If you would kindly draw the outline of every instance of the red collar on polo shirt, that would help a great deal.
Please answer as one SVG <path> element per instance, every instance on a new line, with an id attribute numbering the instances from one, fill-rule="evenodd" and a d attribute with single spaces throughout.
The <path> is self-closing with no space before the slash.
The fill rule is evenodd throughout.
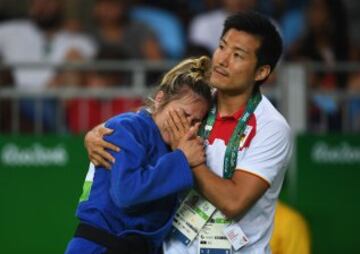
<path id="1" fill-rule="evenodd" d="M 220 116 L 219 112 L 217 112 L 214 125 L 210 135 L 209 138 L 209 143 L 211 144 L 213 143 L 215 139 L 220 139 L 224 140 L 226 146 L 235 128 L 245 109 L 245 105 L 238 110 L 238 111 L 231 115 L 225 116 Z M 247 136 L 246 141 L 243 147 L 248 147 L 253 137 L 255 136 L 256 132 L 256 119 L 255 114 L 252 114 L 247 124 L 247 125 L 252 127 L 248 137 Z"/>

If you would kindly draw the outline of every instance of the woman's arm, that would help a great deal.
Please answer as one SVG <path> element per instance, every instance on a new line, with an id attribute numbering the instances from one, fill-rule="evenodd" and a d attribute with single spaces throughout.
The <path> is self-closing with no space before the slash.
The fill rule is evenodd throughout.
<path id="1" fill-rule="evenodd" d="M 112 162 L 114 164 L 115 159 L 109 151 L 113 151 L 116 152 L 120 151 L 120 148 L 114 144 L 104 140 L 104 136 L 109 135 L 113 132 L 113 130 L 105 127 L 103 122 L 85 134 L 84 145 L 88 153 L 88 156 L 91 162 L 96 166 L 102 166 L 110 170 Z M 170 117 L 167 123 L 169 127 L 171 125 L 174 129 L 171 137 L 172 141 L 171 146 L 173 150 L 177 147 L 179 140 L 189 131 L 190 125 L 185 116 L 183 111 L 170 111 Z"/>
<path id="2" fill-rule="evenodd" d="M 111 167 L 111 184 L 110 193 L 113 200 L 119 207 L 127 207 L 146 202 L 162 198 L 166 196 L 183 190 L 192 187 L 193 183 L 192 171 L 190 166 L 194 166 L 204 162 L 204 154 L 200 156 L 203 149 L 202 145 L 198 141 L 185 136 L 179 143 L 179 147 L 175 151 L 164 154 L 153 164 L 147 150 L 147 145 L 142 143 L 134 132 L 123 125 L 117 126 L 112 135 L 108 136 L 107 140 L 122 148 L 120 152 L 110 152 L 115 159 Z M 155 139 L 149 142 L 157 142 Z M 158 144 L 150 144 L 155 146 Z"/>

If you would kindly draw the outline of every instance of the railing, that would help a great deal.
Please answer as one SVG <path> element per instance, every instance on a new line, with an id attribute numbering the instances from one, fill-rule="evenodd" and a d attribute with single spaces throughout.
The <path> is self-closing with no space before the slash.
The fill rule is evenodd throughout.
<path id="1" fill-rule="evenodd" d="M 40 134 L 48 130 L 44 124 L 44 109 L 49 106 L 48 99 L 57 104 L 53 111 L 54 123 L 50 130 L 52 132 L 62 133 L 67 132 L 66 115 L 66 107 L 62 106 L 68 101 L 75 99 L 85 100 L 96 99 L 110 101 L 119 97 L 131 99 L 134 98 L 147 98 L 151 92 L 152 85 L 147 83 L 147 75 L 152 72 L 161 73 L 171 68 L 176 62 L 170 61 L 154 62 L 140 61 L 103 61 L 101 62 L 71 63 L 64 64 L 42 63 L 15 63 L 11 65 L 0 65 L 0 69 L 16 69 L 16 71 L 31 70 L 41 70 L 48 69 L 62 71 L 113 71 L 129 72 L 132 75 L 129 84 L 123 84 L 117 88 L 117 86 L 100 89 L 93 89 L 81 87 L 74 87 L 73 84 L 63 84 L 60 88 L 36 89 L 31 90 L 27 89 L 5 88 L 0 88 L 0 103 L 4 108 L 4 102 L 6 101 L 7 110 L 2 110 L 0 116 L 0 126 L 8 125 L 5 130 L 14 134 L 24 131 L 22 127 L 23 123 L 21 117 L 26 116 L 26 111 L 31 110 L 31 118 L 30 128 L 27 122 L 26 132 Z M 85 112 L 89 111 L 89 103 L 80 103 L 79 107 Z M 105 115 L 108 117 L 120 112 L 113 112 L 108 109 Z M 82 125 L 82 130 L 85 131 L 91 126 Z M 87 119 L 83 119 L 79 118 L 79 122 L 86 122 Z M 133 110 L 133 108 L 128 108 L 124 107 L 124 110 Z M 20 84 L 23 88 L 27 84 Z M 104 111 L 101 107 L 99 111 Z M 103 116 L 100 120 L 105 120 Z"/>
<path id="2" fill-rule="evenodd" d="M 321 100 L 332 105 L 333 109 L 330 113 L 325 110 L 320 108 L 320 121 L 315 125 L 311 126 L 311 121 L 307 118 L 307 129 L 313 132 L 318 132 L 322 133 L 327 132 L 360 132 L 360 62 L 339 62 L 335 65 L 329 65 L 329 66 L 317 63 L 308 63 L 302 66 L 305 69 L 306 77 L 307 104 L 305 106 L 309 119 L 310 107 L 310 102 L 315 102 Z M 310 74 L 332 74 L 337 80 L 338 89 L 329 89 L 313 88 L 309 80 Z M 351 88 L 350 83 L 356 83 L 356 88 Z"/>
<path id="3" fill-rule="evenodd" d="M 120 97 L 130 100 L 140 98 L 144 99 L 150 95 L 153 86 L 148 81 L 148 73 L 157 73 L 158 77 L 177 63 L 172 61 L 157 62 L 137 61 L 104 61 L 102 62 L 94 62 L 71 64 L 29 63 L 18 63 L 11 65 L 0 65 L 0 69 L 41 69 L 48 68 L 66 71 L 116 71 L 129 72 L 131 77 L 129 83 L 124 86 L 95 89 L 68 86 L 68 84 L 56 89 L 34 90 L 29 90 L 10 88 L 0 88 L 0 126 L 5 132 L 16 133 L 23 132 L 22 125 L 25 110 L 33 109 L 32 120 L 28 132 L 40 134 L 49 130 L 45 125 L 43 117 L 44 111 L 49 110 L 49 101 L 56 104 L 56 110 L 52 110 L 53 124 L 50 132 L 63 133 L 70 131 L 67 125 L 68 111 L 64 105 L 75 99 L 80 99 L 77 109 L 87 113 L 91 104 L 86 100 L 94 99 L 101 100 L 105 104 Z M 336 104 L 337 109 L 340 113 L 340 127 L 339 131 L 353 132 L 360 130 L 360 121 L 357 117 L 349 114 L 350 107 L 348 103 L 360 101 L 360 93 L 343 89 L 326 91 L 310 88 L 308 79 L 311 73 L 332 71 L 343 72 L 360 72 L 360 63 L 345 63 L 331 68 L 316 64 L 309 64 L 305 65 L 286 63 L 279 66 L 274 84 L 263 86 L 263 92 L 273 100 L 278 108 L 285 116 L 296 133 L 308 131 L 324 132 L 333 129 L 326 113 L 319 110 L 319 119 L 315 124 L 311 122 L 311 103 L 321 96 L 328 98 Z M 101 119 L 116 114 L 109 105 L 105 106 L 99 105 Z M 84 131 L 93 126 L 86 126 L 86 119 L 82 117 L 87 114 L 80 112 L 78 121 Z M 124 110 L 134 110 L 125 106 Z M 82 105 L 81 100 L 87 102 Z"/>
<path id="4" fill-rule="evenodd" d="M 26 115 L 24 107 L 32 107 L 33 114 L 30 121 L 32 126 L 26 132 L 32 132 L 36 134 L 41 134 L 44 132 L 49 132 L 64 133 L 68 131 L 66 127 L 66 107 L 63 105 L 74 99 L 79 99 L 80 103 L 79 107 L 85 112 L 89 112 L 89 103 L 86 103 L 88 99 L 98 99 L 104 101 L 110 101 L 118 97 L 131 99 L 134 98 L 146 98 L 146 95 L 150 93 L 148 88 L 139 91 L 135 89 L 121 88 L 92 89 L 74 88 L 52 89 L 28 91 L 9 88 L 0 90 L 0 106 L 6 100 L 8 103 L 9 112 L 0 114 L 0 124 L 10 120 L 8 131 L 14 134 L 21 132 L 24 132 L 21 127 L 21 122 L 20 117 Z M 44 108 L 49 106 L 49 101 L 55 103 L 53 112 L 54 122 L 54 126 L 49 129 L 44 126 Z M 109 117 L 120 112 L 114 112 L 110 111 L 103 114 Z M 86 125 L 81 128 L 85 131 L 91 127 Z M 79 122 L 87 121 L 84 119 L 78 118 Z M 132 108 L 128 108 L 127 110 L 135 110 Z M 103 116 L 101 119 L 106 120 Z M 103 111 L 101 107 L 99 111 Z"/>

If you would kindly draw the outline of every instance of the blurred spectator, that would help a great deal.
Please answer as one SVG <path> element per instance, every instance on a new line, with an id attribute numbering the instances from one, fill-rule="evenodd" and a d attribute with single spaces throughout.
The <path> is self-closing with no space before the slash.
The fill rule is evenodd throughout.
<path id="1" fill-rule="evenodd" d="M 9 99 L 0 97 L 0 132 L 10 132 L 13 118 L 12 117 L 12 107 L 11 102 Z M 8 68 L 0 69 L 0 89 L 3 88 L 9 88 L 13 86 L 13 79 L 11 73 L 11 72 Z"/>
<path id="2" fill-rule="evenodd" d="M 304 32 L 305 28 L 305 20 L 304 9 L 302 8 L 293 8 L 295 9 L 290 9 L 283 14 L 278 21 L 282 31 L 285 50 L 285 54 L 290 49 L 291 49 L 293 44 L 300 39 Z"/>
<path id="3" fill-rule="evenodd" d="M 270 246 L 273 254 L 311 254 L 311 241 L 309 229 L 307 222 L 304 218 L 299 212 L 280 201 L 278 201 L 275 212 L 274 227 L 272 237 L 270 242 Z"/>
<path id="4" fill-rule="evenodd" d="M 344 0 L 345 4 L 347 8 L 348 16 L 349 27 L 350 33 L 350 60 L 359 63 L 360 61 L 360 29 L 359 31 L 360 23 L 360 1 L 356 0 Z M 356 132 L 360 131 L 360 95 L 351 98 L 348 105 L 348 113 L 347 117 L 351 125 L 349 129 Z M 350 95 L 354 92 L 358 94 L 360 93 L 360 70 L 351 74 L 349 78 L 348 91 Z"/>
<path id="5" fill-rule="evenodd" d="M 127 97 L 117 96 L 116 99 L 96 98 L 82 98 L 69 100 L 66 104 L 66 111 L 68 130 L 73 133 L 79 133 L 87 131 L 114 115 L 129 111 L 134 111 L 141 106 L 143 102 L 141 97 Z M 93 70 L 86 73 L 78 72 L 76 77 L 76 73 L 71 73 L 70 79 L 74 81 L 78 81 L 84 88 L 100 90 L 106 88 L 113 88 L 123 86 L 129 82 L 129 77 L 124 73 L 116 71 L 97 71 Z M 111 60 L 123 60 L 127 57 L 116 51 L 112 51 L 108 49 L 103 49 L 99 51 L 96 61 Z M 66 74 L 65 78 L 69 78 Z"/>
<path id="6" fill-rule="evenodd" d="M 75 33 L 70 33 L 63 29 L 63 16 L 64 7 L 62 0 L 30 0 L 29 19 L 8 21 L 0 25 L 0 56 L 6 64 L 27 63 L 39 62 L 48 63 L 61 63 L 65 62 L 68 55 L 75 52 L 85 58 L 91 58 L 95 53 L 95 47 L 91 40 L 83 35 Z M 41 121 L 42 129 L 49 130 L 53 130 L 56 126 L 55 122 L 56 102 L 52 99 L 36 100 L 36 104 L 33 99 L 25 99 L 20 101 L 20 108 L 21 114 L 20 118 L 24 117 L 32 121 Z M 14 67 L 13 73 L 16 88 L 31 90 L 36 89 L 44 89 L 49 84 L 56 74 L 56 70 L 51 65 L 41 68 L 26 68 Z"/>
<path id="7" fill-rule="evenodd" d="M 310 0 L 258 0 L 258 8 L 257 6 L 258 11 L 266 15 L 270 16 L 275 20 L 279 22 L 280 22 L 282 18 L 287 12 L 298 9 L 302 9 L 307 3 Z"/>
<path id="8" fill-rule="evenodd" d="M 185 28 L 188 26 L 190 20 L 196 15 L 202 12 L 208 11 L 219 7 L 220 5 L 218 0 L 190 0 L 192 1 L 176 0 L 169 1 L 167 0 L 137 0 L 131 2 L 135 5 L 139 5 L 158 8 L 169 11 L 180 19 Z"/>
<path id="9" fill-rule="evenodd" d="M 91 58 L 95 53 L 95 48 L 93 43 L 83 35 L 67 32 L 62 29 L 63 15 L 63 8 L 61 0 L 31 0 L 29 12 L 30 16 L 30 20 L 14 20 L 0 24 L 0 55 L 5 63 L 11 64 L 20 62 L 22 63 L 41 62 L 60 63 L 65 61 L 66 56 L 71 50 L 78 51 L 84 58 Z M 54 69 L 49 67 L 45 69 L 14 68 L 14 76 L 16 87 L 24 89 L 30 89 L 45 88 L 55 73 Z"/>
<path id="10" fill-rule="evenodd" d="M 358 94 L 349 100 L 348 107 L 347 117 L 351 125 L 349 129 L 355 132 L 359 132 L 360 130 L 360 95 L 359 97 L 360 91 L 360 71 L 357 71 L 350 76 L 349 81 L 348 88 L 350 96 L 354 91 Z"/>
<path id="11" fill-rule="evenodd" d="M 344 1 L 348 15 L 349 33 L 350 38 L 351 54 L 351 60 L 356 61 L 360 61 L 360 28 L 359 30 L 360 24 L 360 1 L 356 0 L 344 0 Z"/>
<path id="12" fill-rule="evenodd" d="M 133 59 L 142 59 L 157 60 L 162 58 L 163 54 L 157 39 L 154 33 L 146 24 L 135 22 L 129 18 L 128 2 L 124 0 L 96 0 L 93 9 L 93 13 L 95 21 L 95 25 L 93 33 L 96 40 L 100 48 L 106 48 L 115 52 L 127 55 L 128 58 Z"/>
<path id="13" fill-rule="evenodd" d="M 305 27 L 305 19 L 304 8 L 307 0 L 258 0 L 257 10 L 262 13 L 271 17 L 279 26 L 281 30 L 283 36 L 283 40 L 285 51 L 296 41 L 300 38 L 304 31 Z"/>
<path id="14" fill-rule="evenodd" d="M 307 10 L 307 30 L 304 35 L 288 52 L 288 56 L 290 60 L 303 61 L 310 61 L 320 63 L 327 67 L 334 67 L 337 62 L 349 61 L 349 44 L 347 19 L 345 9 L 341 0 L 311 0 Z M 326 95 L 321 95 L 314 97 L 314 107 L 311 108 L 311 117 L 310 121 L 313 129 L 322 129 L 327 127 L 330 130 L 341 130 L 341 116 L 340 107 L 335 99 Z M 342 88 L 346 87 L 347 81 L 347 74 L 343 72 L 323 71 L 318 71 L 311 74 L 309 80 L 311 88 L 323 91 L 334 91 L 338 88 Z M 326 121 L 323 123 L 322 118 Z"/>
<path id="15" fill-rule="evenodd" d="M 212 53 L 217 48 L 219 39 L 223 28 L 223 24 L 226 17 L 231 14 L 240 11 L 244 11 L 254 9 L 256 6 L 257 0 L 221 0 L 222 7 L 212 11 L 201 14 L 195 17 L 191 22 L 189 26 L 189 43 L 191 48 L 193 45 L 200 46 L 204 47 Z"/>
<path id="16" fill-rule="evenodd" d="M 349 41 L 348 28 L 346 12 L 341 0 L 311 0 L 307 10 L 307 29 L 304 35 L 294 49 L 290 56 L 292 60 L 309 60 L 321 62 L 330 66 L 334 64 L 338 61 L 347 61 L 349 58 L 349 51 L 348 53 Z M 335 82 L 331 84 L 326 84 L 326 86 L 335 86 Z"/>
<path id="17" fill-rule="evenodd" d="M 262 13 L 266 15 L 270 16 L 275 20 L 279 21 L 284 14 L 288 9 L 288 1 L 286 0 L 258 0 L 258 10 Z"/>
<path id="18" fill-rule="evenodd" d="M 185 50 L 186 44 L 183 25 L 177 16 L 172 13 L 168 11 L 163 9 L 139 5 L 133 7 L 130 14 L 133 20 L 140 21 L 150 26 L 156 34 L 160 44 L 167 58 L 179 58 L 183 56 Z"/>

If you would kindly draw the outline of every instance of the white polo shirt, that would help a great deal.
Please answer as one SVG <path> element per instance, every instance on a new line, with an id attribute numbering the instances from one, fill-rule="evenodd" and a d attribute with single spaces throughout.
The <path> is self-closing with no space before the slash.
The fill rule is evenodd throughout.
<path id="1" fill-rule="evenodd" d="M 94 57 L 96 50 L 95 44 L 91 40 L 85 36 L 80 34 L 63 31 L 59 31 L 53 36 L 51 40 L 47 40 L 43 32 L 36 27 L 32 22 L 25 20 L 18 20 L 4 23 L 0 25 L 0 59 L 4 62 L 9 64 L 20 63 L 45 62 L 52 63 L 61 63 L 65 61 L 66 54 L 73 49 L 78 51 L 85 59 Z M 57 71 L 50 67 L 48 68 L 22 68 L 24 69 L 16 68 L 13 73 L 15 81 L 17 87 L 23 89 L 31 89 L 44 88 Z"/>
<path id="2" fill-rule="evenodd" d="M 285 172 L 291 155 L 292 145 L 292 141 L 290 129 L 285 119 L 274 107 L 264 95 L 262 99 L 249 121 L 241 141 L 237 161 L 237 170 L 243 170 L 260 178 L 269 183 L 270 187 L 265 193 L 247 212 L 241 219 L 237 221 L 243 231 L 249 239 L 249 243 L 234 253 L 249 254 L 258 254 L 271 253 L 269 245 L 272 231 L 275 206 L 282 184 Z M 233 115 L 225 117 L 216 116 L 215 124 L 209 137 L 209 144 L 206 149 L 207 160 L 207 164 L 212 171 L 219 176 L 223 177 L 223 167 L 226 145 L 229 140 L 238 120 L 242 115 L 244 109 L 241 109 Z M 191 245 L 187 247 L 173 237 L 163 244 L 165 254 L 196 254 L 198 249 L 199 239 L 195 239 Z"/>

